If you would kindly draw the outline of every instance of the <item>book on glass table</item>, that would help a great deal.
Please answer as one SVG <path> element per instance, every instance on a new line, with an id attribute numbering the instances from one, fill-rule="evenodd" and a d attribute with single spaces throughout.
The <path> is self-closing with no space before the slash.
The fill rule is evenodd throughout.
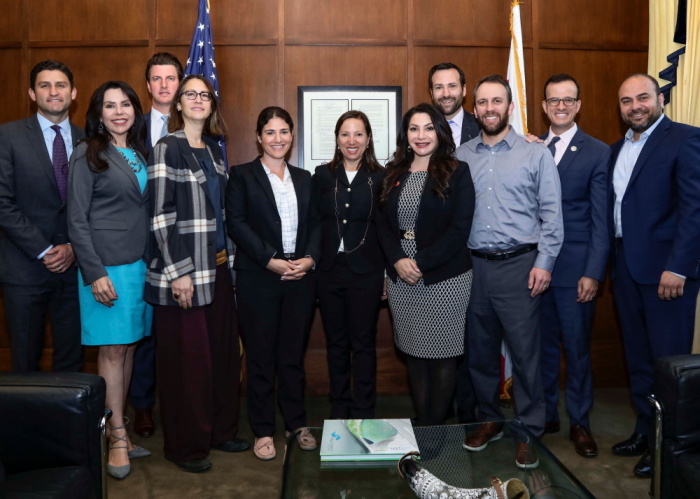
<path id="1" fill-rule="evenodd" d="M 405 454 L 412 451 L 418 452 L 418 447 L 415 435 L 409 419 L 358 419 L 354 420 L 324 420 L 320 451 L 321 462 L 359 461 L 363 462 L 376 461 L 397 461 Z"/>

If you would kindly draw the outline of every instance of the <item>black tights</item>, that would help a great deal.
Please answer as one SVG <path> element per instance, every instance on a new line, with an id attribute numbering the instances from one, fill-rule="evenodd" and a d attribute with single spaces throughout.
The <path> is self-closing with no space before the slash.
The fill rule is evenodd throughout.
<path id="1" fill-rule="evenodd" d="M 452 403 L 456 383 L 457 367 L 457 357 L 441 359 L 426 359 L 413 357 L 409 355 L 407 359 L 408 377 L 418 425 L 439 425 L 444 424 L 449 409 Z"/>

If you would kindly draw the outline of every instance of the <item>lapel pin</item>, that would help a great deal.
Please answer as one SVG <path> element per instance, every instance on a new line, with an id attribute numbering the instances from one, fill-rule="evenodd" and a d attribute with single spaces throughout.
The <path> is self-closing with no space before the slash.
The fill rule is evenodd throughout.
<path id="1" fill-rule="evenodd" d="M 577 147 L 575 146 L 571 146 L 570 150 L 573 152 L 577 151 Z"/>
<path id="2" fill-rule="evenodd" d="M 394 185 L 396 187 L 400 185 L 400 181 L 396 181 Z"/>

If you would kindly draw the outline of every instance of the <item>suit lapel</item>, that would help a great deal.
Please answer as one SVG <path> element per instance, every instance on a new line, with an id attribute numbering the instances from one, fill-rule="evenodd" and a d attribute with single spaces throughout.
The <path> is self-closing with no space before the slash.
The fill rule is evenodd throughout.
<path id="1" fill-rule="evenodd" d="M 632 184 L 638 175 L 645 162 L 646 162 L 658 144 L 660 144 L 670 128 L 671 122 L 667 117 L 664 117 L 652 134 L 648 137 L 636 162 L 629 180 L 628 186 Z"/>
<path id="2" fill-rule="evenodd" d="M 57 195 L 59 194 L 57 184 L 53 170 L 53 166 L 45 141 L 43 133 L 36 115 L 35 115 L 27 121 L 27 129 L 28 139 L 37 158 L 37 162 L 42 166 L 42 168 L 48 177 L 55 190 Z"/>
<path id="3" fill-rule="evenodd" d="M 275 212 L 277 212 L 277 207 L 276 202 L 272 188 L 269 180 L 266 173 L 260 160 L 258 160 L 257 164 L 252 170 L 253 174 L 258 182 L 260 186 L 267 196 L 269 201 L 271 202 Z"/>
<path id="4" fill-rule="evenodd" d="M 585 141 L 583 132 L 579 129 L 578 129 L 569 144 L 557 166 L 560 176 L 568 166 L 570 166 L 581 150 Z"/>
<path id="5" fill-rule="evenodd" d="M 118 168 L 120 172 L 127 176 L 129 180 L 141 195 L 140 188 L 135 174 L 131 167 L 118 150 L 114 146 L 110 145 L 106 154 L 108 161 Z"/>

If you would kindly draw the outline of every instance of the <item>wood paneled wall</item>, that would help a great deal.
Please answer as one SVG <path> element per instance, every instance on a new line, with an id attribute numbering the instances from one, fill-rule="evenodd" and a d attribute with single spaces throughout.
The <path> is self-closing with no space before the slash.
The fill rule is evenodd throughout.
<path id="1" fill-rule="evenodd" d="M 253 130 L 258 112 L 267 105 L 281 105 L 296 117 L 298 85 L 399 85 L 403 87 L 403 110 L 429 98 L 426 77 L 431 65 L 450 60 L 465 69 L 469 90 L 483 74 L 505 73 L 509 47 L 509 0 L 356 0 L 350 3 L 324 0 L 211 0 L 216 56 L 225 116 L 230 130 L 228 145 L 232 165 L 248 161 L 258 153 Z M 0 26 L 0 62 L 3 97 L 0 101 L 0 122 L 18 119 L 34 112 L 27 94 L 29 70 L 36 62 L 49 57 L 68 63 L 75 75 L 78 97 L 73 110 L 73 120 L 82 126 L 90 93 L 107 78 L 127 81 L 137 90 L 145 109 L 150 106 L 143 73 L 146 61 L 156 51 L 167 50 L 186 60 L 197 11 L 197 0 L 4 0 Z M 646 69 L 648 30 L 648 4 L 639 0 L 530 0 L 521 4 L 530 131 L 542 134 L 547 126 L 540 105 L 544 80 L 553 73 L 568 72 L 580 80 L 582 103 L 579 124 L 588 133 L 611 144 L 623 131 L 616 106 L 616 91 L 624 75 Z M 599 301 L 593 336 L 594 383 L 600 387 L 626 384 L 620 335 L 608 283 Z M 406 393 L 404 363 L 393 347 L 388 310 L 382 309 L 379 324 L 379 390 L 384 393 Z M 307 358 L 309 393 L 324 394 L 327 388 L 323 332 L 318 317 L 314 323 Z M 9 369 L 9 344 L 0 311 L 0 369 Z M 87 370 L 94 370 L 94 349 L 88 352 Z M 294 147 L 290 161 L 295 164 L 298 152 Z M 46 361 L 51 346 L 47 341 Z M 469 96 L 467 108 L 473 107 Z"/>

